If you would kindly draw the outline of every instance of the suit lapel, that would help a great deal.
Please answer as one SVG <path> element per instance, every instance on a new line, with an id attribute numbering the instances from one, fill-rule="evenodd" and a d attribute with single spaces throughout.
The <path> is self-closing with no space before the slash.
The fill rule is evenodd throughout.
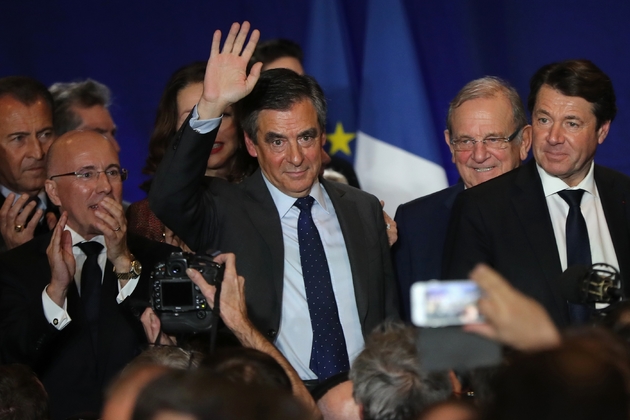
<path id="1" fill-rule="evenodd" d="M 566 304 L 562 298 L 562 294 L 559 287 L 558 279 L 562 272 L 557 246 L 549 213 L 540 178 L 537 172 L 535 161 L 533 159 L 518 172 L 512 195 L 512 204 L 533 252 L 540 267 L 539 271 L 545 275 L 545 279 L 553 292 L 554 299 L 561 311 L 566 311 Z M 519 252 L 517 243 L 514 252 Z"/>
<path id="2" fill-rule="evenodd" d="M 331 200 L 335 210 L 345 242 L 351 269 L 356 303 L 359 317 L 361 325 L 365 325 L 365 321 L 368 311 L 368 289 L 360 284 L 370 277 L 370 273 L 366 273 L 367 265 L 363 257 L 369 254 L 365 248 L 365 232 L 359 216 L 360 212 L 357 206 L 356 202 L 347 198 L 344 191 L 335 187 L 333 184 L 321 178 L 320 182 L 326 190 Z"/>
<path id="3" fill-rule="evenodd" d="M 617 258 L 621 274 L 624 279 L 630 278 L 630 263 L 629 259 L 630 253 L 630 240 L 628 236 L 629 231 L 627 217 L 626 195 L 622 188 L 618 187 L 614 177 L 607 176 L 596 164 L 594 175 L 602 206 Z M 630 288 L 630 284 L 626 283 L 626 291 Z"/>
<path id="4" fill-rule="evenodd" d="M 284 244 L 280 220 L 277 209 L 269 191 L 265 183 L 260 168 L 254 174 L 245 180 L 242 184 L 246 194 L 253 199 L 243 203 L 243 207 L 254 225 L 257 231 L 268 246 L 272 261 L 273 283 L 276 294 L 280 300 L 283 292 L 284 270 Z"/>

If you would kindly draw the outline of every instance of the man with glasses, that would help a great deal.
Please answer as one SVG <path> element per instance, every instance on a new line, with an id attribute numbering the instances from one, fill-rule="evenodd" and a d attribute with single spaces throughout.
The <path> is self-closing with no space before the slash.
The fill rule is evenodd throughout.
<path id="1" fill-rule="evenodd" d="M 398 225 L 398 241 L 393 248 L 393 252 L 404 318 L 410 321 L 410 287 L 414 282 L 441 278 L 443 248 L 452 206 L 457 195 L 466 188 L 470 188 L 518 167 L 527 156 L 531 143 L 531 136 L 523 104 L 516 90 L 499 78 L 489 76 L 468 82 L 450 103 L 447 118 L 447 129 L 443 132 L 454 161 L 462 180 L 453 186 L 402 205 L 398 208 L 395 219 Z"/>
<path id="2" fill-rule="evenodd" d="M 6 253 L 0 259 L 0 356 L 3 363 L 28 363 L 39 376 L 50 397 L 52 419 L 62 419 L 83 412 L 99 413 L 104 385 L 140 351 L 146 341 L 134 302 L 147 302 L 149 297 L 150 273 L 157 262 L 162 261 L 176 248 L 128 234 L 122 204 L 122 184 L 128 173 L 120 167 L 118 155 L 112 143 L 104 136 L 94 131 L 73 131 L 59 137 L 48 149 L 45 187 L 50 200 L 60 208 L 61 216 L 54 230 Z"/>
<path id="3" fill-rule="evenodd" d="M 450 278 L 466 277 L 476 263 L 485 262 L 493 266 L 519 290 L 539 301 L 559 326 L 583 322 L 588 318 L 588 309 L 568 305 L 559 280 L 560 274 L 570 266 L 607 263 L 619 269 L 623 278 L 630 276 L 630 222 L 626 204 L 630 197 L 630 177 L 594 164 L 595 149 L 605 140 L 616 113 L 615 95 L 610 78 L 588 60 L 570 60 L 542 66 L 531 79 L 528 106 L 532 116 L 532 126 L 526 129 L 531 131 L 534 159 L 517 170 L 461 194 L 455 204 L 445 252 L 445 274 Z"/>

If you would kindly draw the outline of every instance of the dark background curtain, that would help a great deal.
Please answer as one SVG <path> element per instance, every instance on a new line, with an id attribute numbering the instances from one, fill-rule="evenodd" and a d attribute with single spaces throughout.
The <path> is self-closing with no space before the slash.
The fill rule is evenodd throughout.
<path id="1" fill-rule="evenodd" d="M 192 61 L 207 59 L 213 31 L 218 28 L 225 32 L 233 21 L 248 20 L 262 32 L 262 39 L 279 37 L 290 38 L 304 45 L 307 38 L 309 12 L 312 0 L 149 1 L 3 0 L 0 5 L 0 76 L 20 74 L 33 76 L 48 85 L 58 81 L 69 81 L 91 77 L 110 86 L 114 95 L 113 116 L 119 128 L 122 165 L 130 169 L 131 175 L 125 187 L 125 199 L 134 201 L 145 196 L 137 187 L 144 178 L 140 172 L 147 154 L 147 145 L 160 95 L 168 77 L 177 68 Z M 596 162 L 630 174 L 628 133 L 630 129 L 630 84 L 627 74 L 630 63 L 630 2 L 626 0 L 575 0 L 571 1 L 533 0 L 456 0 L 436 1 L 404 0 L 403 4 L 413 31 L 413 39 L 432 111 L 431 119 L 439 136 L 444 163 L 452 183 L 457 178 L 448 151 L 441 138 L 448 102 L 467 81 L 486 75 L 494 75 L 507 79 L 516 87 L 525 102 L 530 76 L 543 64 L 570 58 L 589 58 L 612 78 L 616 91 L 619 111 L 606 142 L 599 148 Z M 345 16 L 354 63 L 362 63 L 365 30 L 366 0 L 340 0 Z M 356 65 L 356 84 L 360 85 L 360 66 Z"/>

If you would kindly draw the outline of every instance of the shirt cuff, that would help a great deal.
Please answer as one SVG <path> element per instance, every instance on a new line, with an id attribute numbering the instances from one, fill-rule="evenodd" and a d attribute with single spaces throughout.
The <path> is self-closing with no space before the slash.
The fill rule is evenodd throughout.
<path id="1" fill-rule="evenodd" d="M 138 284 L 140 276 L 129 279 L 124 287 L 120 289 L 120 281 L 118 284 L 119 288 L 119 292 L 116 298 L 118 304 L 122 303 L 124 300 L 132 294 Z"/>
<path id="2" fill-rule="evenodd" d="M 206 134 L 210 132 L 219 126 L 221 122 L 222 116 L 217 118 L 206 120 L 200 120 L 196 105 L 195 105 L 192 112 L 192 115 L 189 122 L 192 129 L 197 132 L 201 134 Z"/>
<path id="3" fill-rule="evenodd" d="M 42 302 L 43 306 L 44 314 L 49 323 L 54 326 L 58 330 L 62 330 L 65 326 L 71 322 L 71 318 L 67 312 L 67 299 L 64 300 L 63 307 L 59 307 L 48 295 L 46 291 L 48 286 L 46 286 L 42 293 Z"/>

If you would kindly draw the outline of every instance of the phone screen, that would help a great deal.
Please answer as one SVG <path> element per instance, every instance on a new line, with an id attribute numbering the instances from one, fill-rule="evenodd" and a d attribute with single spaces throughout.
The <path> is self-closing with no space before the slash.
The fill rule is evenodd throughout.
<path id="1" fill-rule="evenodd" d="M 411 290 L 412 321 L 415 325 L 425 327 L 437 327 L 470 324 L 483 322 L 477 306 L 477 301 L 481 295 L 479 287 L 471 280 L 462 280 L 444 281 L 432 280 L 425 282 L 418 282 L 413 284 Z"/>

